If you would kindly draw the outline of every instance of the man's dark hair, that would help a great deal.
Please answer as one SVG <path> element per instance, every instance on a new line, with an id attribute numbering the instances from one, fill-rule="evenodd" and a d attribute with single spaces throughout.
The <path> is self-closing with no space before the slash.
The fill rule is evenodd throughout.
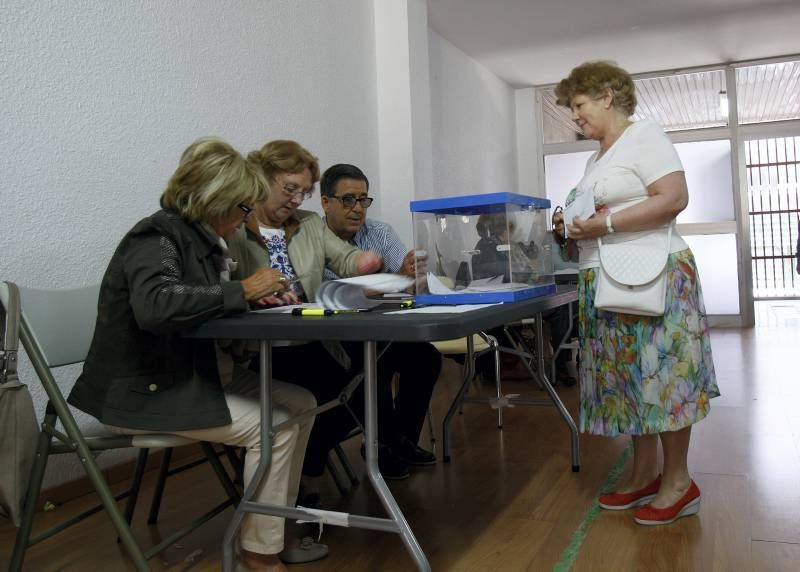
<path id="1" fill-rule="evenodd" d="M 348 164 L 337 164 L 330 167 L 324 172 L 320 181 L 320 190 L 321 196 L 335 196 L 335 189 L 339 180 L 344 179 L 350 179 L 362 181 L 366 183 L 367 189 L 369 189 L 369 182 L 365 174 L 358 167 Z"/>

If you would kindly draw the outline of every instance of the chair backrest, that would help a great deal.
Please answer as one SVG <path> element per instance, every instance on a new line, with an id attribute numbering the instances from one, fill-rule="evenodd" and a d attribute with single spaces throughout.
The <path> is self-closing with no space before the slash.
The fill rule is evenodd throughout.
<path id="1" fill-rule="evenodd" d="M 81 362 L 86 358 L 95 328 L 99 290 L 99 283 L 81 288 L 65 290 L 42 290 L 19 287 L 23 326 L 30 333 L 30 337 L 48 367 L 54 367 Z M 0 282 L 0 299 L 5 307 L 8 300 L 8 289 L 5 282 Z M 25 348 L 29 355 L 36 351 L 25 343 Z"/>

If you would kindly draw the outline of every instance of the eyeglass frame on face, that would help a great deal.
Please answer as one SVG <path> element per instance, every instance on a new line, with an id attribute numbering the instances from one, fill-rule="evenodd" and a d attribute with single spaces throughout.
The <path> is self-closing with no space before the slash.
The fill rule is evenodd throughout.
<path id="1" fill-rule="evenodd" d="M 301 198 L 301 202 L 310 199 L 313 195 L 314 190 L 313 186 L 307 190 L 303 189 L 303 188 L 292 183 L 279 183 L 276 179 L 276 181 L 280 186 L 281 190 L 286 197 L 290 200 L 298 196 Z M 286 188 L 293 184 L 296 188 L 292 189 Z"/>
<path id="2" fill-rule="evenodd" d="M 330 195 L 330 198 L 334 198 L 340 200 L 344 209 L 349 210 L 353 209 L 357 203 L 366 211 L 374 201 L 374 197 L 363 196 L 356 198 L 356 196 L 351 194 L 346 194 L 342 196 Z"/>
<path id="3" fill-rule="evenodd" d="M 242 203 L 237 203 L 237 208 L 241 210 L 243 214 L 242 217 L 245 221 L 249 218 L 253 211 L 253 208 L 246 205 Z"/>

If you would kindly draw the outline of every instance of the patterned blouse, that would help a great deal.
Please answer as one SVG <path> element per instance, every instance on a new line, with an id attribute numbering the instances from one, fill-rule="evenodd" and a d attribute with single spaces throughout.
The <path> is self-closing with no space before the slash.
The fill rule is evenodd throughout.
<path id="1" fill-rule="evenodd" d="M 271 267 L 279 271 L 290 280 L 298 277 L 289 259 L 288 248 L 284 229 L 267 228 L 262 226 L 260 229 L 262 239 L 269 253 L 269 263 Z M 300 282 L 296 282 L 290 286 L 292 292 L 301 298 L 305 298 L 304 292 Z"/>

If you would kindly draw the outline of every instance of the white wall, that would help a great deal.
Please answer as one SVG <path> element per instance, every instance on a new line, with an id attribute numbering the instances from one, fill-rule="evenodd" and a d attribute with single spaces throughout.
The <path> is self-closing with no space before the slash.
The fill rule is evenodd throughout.
<path id="1" fill-rule="evenodd" d="M 368 173 L 378 173 L 376 87 L 373 1 L 365 0 L 316 1 L 174 0 L 170 2 L 31 2 L 24 0 L 4 0 L 0 26 L 0 171 L 3 175 L 0 192 L 0 278 L 32 286 L 71 287 L 99 281 L 118 239 L 140 218 L 156 210 L 158 198 L 183 149 L 197 137 L 212 134 L 223 136 L 244 153 L 274 138 L 295 138 L 319 156 L 322 168 L 337 162 L 355 162 Z M 49 472 L 48 484 L 69 480 L 81 473 L 71 464 Z M 69 388 L 76 372 L 74 368 L 60 376 L 60 383 Z M 44 399 L 35 384 L 32 388 L 41 414 Z M 34 379 L 26 361 L 21 369 L 25 380 Z M 83 415 L 78 421 L 85 427 L 93 423 Z M 310 203 L 318 210 L 317 196 Z"/>
<path id="2" fill-rule="evenodd" d="M 370 210 L 369 217 L 390 223 L 408 248 L 412 245 L 412 230 L 409 203 L 416 198 L 430 196 L 432 187 L 430 98 L 427 5 L 425 0 L 375 0 L 375 47 L 376 57 L 379 165 L 380 169 L 377 177 L 372 177 L 371 193 L 379 195 Z"/>
<path id="3" fill-rule="evenodd" d="M 515 102 L 513 89 L 431 29 L 429 33 L 431 110 L 433 153 L 433 197 L 495 192 L 517 192 L 517 177 L 515 135 Z"/>

